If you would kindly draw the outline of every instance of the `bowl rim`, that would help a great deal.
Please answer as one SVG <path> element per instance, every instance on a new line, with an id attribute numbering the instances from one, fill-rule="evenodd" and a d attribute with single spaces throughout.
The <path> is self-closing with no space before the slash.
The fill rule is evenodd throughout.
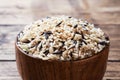
<path id="1" fill-rule="evenodd" d="M 33 56 L 28 54 L 24 51 L 17 45 L 18 39 L 18 37 L 21 32 L 20 31 L 16 38 L 15 44 L 15 48 L 16 48 L 22 53 L 28 57 L 35 59 L 41 60 L 42 61 L 55 62 L 87 62 L 91 60 L 93 60 L 103 54 L 104 50 L 108 49 L 108 53 L 105 54 L 108 54 L 109 52 L 109 50 L 110 42 L 106 45 L 105 46 L 101 51 L 89 57 L 81 59 L 73 60 L 65 60 L 67 61 L 61 60 L 42 60 L 41 58 Z M 106 33 L 104 34 L 107 38 L 108 37 L 109 41 L 111 40 L 109 38 L 107 34 Z M 16 53 L 17 55 L 17 52 Z"/>

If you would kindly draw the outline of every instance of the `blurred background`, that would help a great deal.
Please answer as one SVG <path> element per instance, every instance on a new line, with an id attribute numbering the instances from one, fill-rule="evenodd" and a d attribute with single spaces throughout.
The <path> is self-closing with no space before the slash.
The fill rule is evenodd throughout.
<path id="1" fill-rule="evenodd" d="M 14 45 L 17 34 L 23 29 L 25 25 L 30 23 L 34 21 L 42 18 L 48 16 L 60 15 L 64 15 L 73 16 L 74 17 L 83 19 L 95 24 L 95 26 L 98 26 L 110 36 L 111 44 L 109 57 L 108 62 L 107 70 L 105 76 L 103 80 L 120 80 L 120 0 L 0 0 L 0 80 L 22 80 L 19 75 L 17 71 L 15 60 L 15 56 Z"/>

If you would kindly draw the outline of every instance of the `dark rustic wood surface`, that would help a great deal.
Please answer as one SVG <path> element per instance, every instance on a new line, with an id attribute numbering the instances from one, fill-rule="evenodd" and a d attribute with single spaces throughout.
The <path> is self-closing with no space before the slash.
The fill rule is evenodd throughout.
<path id="1" fill-rule="evenodd" d="M 21 80 L 16 68 L 15 57 L 15 51 L 14 46 L 15 38 L 19 31 L 23 29 L 25 25 L 30 23 L 36 20 L 46 16 L 53 15 L 68 15 L 83 19 L 93 23 L 97 26 L 98 26 L 102 29 L 109 35 L 111 43 L 110 52 L 108 61 L 107 70 L 103 80 L 120 80 L 120 0 L 75 0 L 0 0 L 0 80 Z"/>

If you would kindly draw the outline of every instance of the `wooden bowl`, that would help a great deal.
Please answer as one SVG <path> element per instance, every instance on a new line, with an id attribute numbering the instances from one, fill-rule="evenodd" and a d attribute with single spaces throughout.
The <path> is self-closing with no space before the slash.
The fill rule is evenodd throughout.
<path id="1" fill-rule="evenodd" d="M 103 77 L 106 70 L 107 60 L 108 59 L 109 45 L 106 46 L 102 51 L 95 55 L 89 58 L 83 59 L 84 60 L 70 61 L 54 61 L 42 60 L 38 58 L 36 58 L 25 53 L 22 49 L 17 46 L 17 42 L 15 45 L 16 53 L 16 59 L 18 70 L 23 80 L 102 80 Z"/>

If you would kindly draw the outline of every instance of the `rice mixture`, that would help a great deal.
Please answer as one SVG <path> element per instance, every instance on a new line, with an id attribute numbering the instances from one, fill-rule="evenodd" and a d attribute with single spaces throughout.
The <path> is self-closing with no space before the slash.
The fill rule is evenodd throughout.
<path id="1" fill-rule="evenodd" d="M 103 31 L 99 28 L 94 27 L 94 25 L 85 21 L 80 20 L 82 19 L 77 19 L 72 17 L 66 16 L 58 16 L 54 17 L 47 17 L 37 21 L 31 24 L 26 26 L 22 32 L 21 31 L 18 37 L 18 46 L 27 54 L 32 55 L 36 57 L 38 57 L 43 60 L 75 60 L 87 58 L 96 54 L 102 50 L 109 42 L 109 41 L 108 37 L 106 37 Z"/>

